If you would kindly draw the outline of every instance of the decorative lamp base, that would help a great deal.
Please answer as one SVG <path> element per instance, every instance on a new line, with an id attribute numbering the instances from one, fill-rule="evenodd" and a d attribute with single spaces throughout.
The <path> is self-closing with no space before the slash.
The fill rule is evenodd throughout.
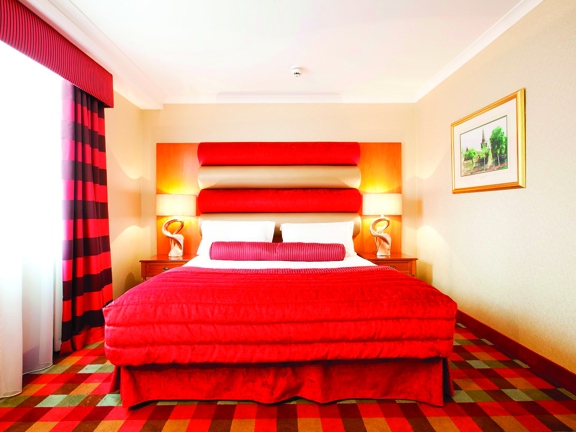
<path id="1" fill-rule="evenodd" d="M 391 244 L 391 236 L 383 231 L 389 226 L 390 222 L 388 218 L 382 216 L 382 217 L 376 219 L 371 223 L 370 227 L 370 231 L 374 238 L 377 250 L 375 255 L 378 257 L 383 257 L 390 256 Z M 381 222 L 386 222 L 386 225 L 382 228 L 376 230 L 376 225 Z"/>
<path id="2" fill-rule="evenodd" d="M 184 222 L 177 218 L 172 218 L 167 220 L 164 224 L 162 228 L 162 233 L 170 239 L 170 245 L 171 249 L 168 255 L 170 259 L 171 258 L 178 258 L 183 256 L 184 236 L 178 233 L 181 231 L 184 226 Z M 172 232 L 169 231 L 169 226 L 173 223 L 177 223 L 180 225 Z"/>

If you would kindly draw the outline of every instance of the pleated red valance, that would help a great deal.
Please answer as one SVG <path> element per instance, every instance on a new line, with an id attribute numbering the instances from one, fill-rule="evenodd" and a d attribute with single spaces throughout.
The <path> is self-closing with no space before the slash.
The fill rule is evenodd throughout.
<path id="1" fill-rule="evenodd" d="M 114 104 L 113 79 L 111 74 L 29 9 L 16 0 L 0 0 L 0 40 L 31 58 L 59 75 L 81 89 L 103 102 L 107 106 L 112 108 Z"/>

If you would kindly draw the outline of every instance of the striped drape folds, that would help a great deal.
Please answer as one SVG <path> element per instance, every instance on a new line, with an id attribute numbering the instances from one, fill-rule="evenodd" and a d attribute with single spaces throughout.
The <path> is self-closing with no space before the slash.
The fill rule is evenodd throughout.
<path id="1" fill-rule="evenodd" d="M 63 275 L 63 300 L 62 353 L 80 349 L 87 344 L 103 339 L 104 320 L 102 310 L 105 305 L 112 300 L 112 281 L 108 213 L 104 117 L 104 104 L 66 81 L 63 86 L 63 146 L 64 214 Z"/>

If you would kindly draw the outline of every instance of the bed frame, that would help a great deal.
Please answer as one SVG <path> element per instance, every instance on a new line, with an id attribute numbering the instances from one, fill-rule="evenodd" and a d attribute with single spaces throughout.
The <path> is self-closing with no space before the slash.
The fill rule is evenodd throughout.
<path id="1" fill-rule="evenodd" d="M 123 405 L 129 407 L 155 400 L 219 400 L 252 401 L 263 403 L 276 403 L 299 397 L 319 403 L 325 403 L 349 399 L 386 399 L 418 401 L 441 407 L 446 397 L 454 395 L 448 360 L 443 358 L 421 359 L 403 359 L 376 361 L 303 363 L 297 364 L 255 364 L 234 366 L 211 364 L 199 366 L 175 365 L 157 365 L 115 368 L 112 385 L 112 391 L 120 390 Z"/>
<path id="2" fill-rule="evenodd" d="M 443 405 L 445 397 L 453 394 L 448 358 L 431 358 L 298 363 L 225 365 L 221 364 L 187 365 L 159 365 L 115 367 L 112 389 L 120 389 L 123 405 L 132 406 L 153 400 L 249 400 L 264 403 L 275 403 L 299 396 L 320 403 L 349 399 L 403 399 L 423 402 L 439 406 Z M 360 184 L 360 172 L 357 167 L 360 157 L 359 143 L 201 143 L 198 148 L 200 194 L 197 201 L 202 220 L 275 220 L 278 225 L 283 222 L 309 221 L 332 221 L 355 220 L 355 235 L 360 229 L 361 195 L 350 191 L 356 191 Z M 318 201 L 322 190 L 348 190 L 349 197 L 346 202 L 340 197 L 326 201 Z M 289 202 L 281 195 L 273 192 L 287 189 L 296 190 Z"/>

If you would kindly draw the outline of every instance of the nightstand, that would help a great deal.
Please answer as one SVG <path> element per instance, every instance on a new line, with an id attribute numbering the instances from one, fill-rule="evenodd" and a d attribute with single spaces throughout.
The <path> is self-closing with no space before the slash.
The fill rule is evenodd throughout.
<path id="1" fill-rule="evenodd" d="M 170 269 L 182 266 L 193 258 L 195 255 L 183 255 L 182 257 L 174 258 L 169 258 L 168 255 L 157 255 L 146 259 L 140 260 L 141 266 L 141 274 L 143 281 Z"/>
<path id="2" fill-rule="evenodd" d="M 375 253 L 371 252 L 359 252 L 358 255 L 367 260 L 379 266 L 389 266 L 407 275 L 416 276 L 416 263 L 417 259 L 408 255 L 396 253 L 385 257 L 377 257 Z"/>

